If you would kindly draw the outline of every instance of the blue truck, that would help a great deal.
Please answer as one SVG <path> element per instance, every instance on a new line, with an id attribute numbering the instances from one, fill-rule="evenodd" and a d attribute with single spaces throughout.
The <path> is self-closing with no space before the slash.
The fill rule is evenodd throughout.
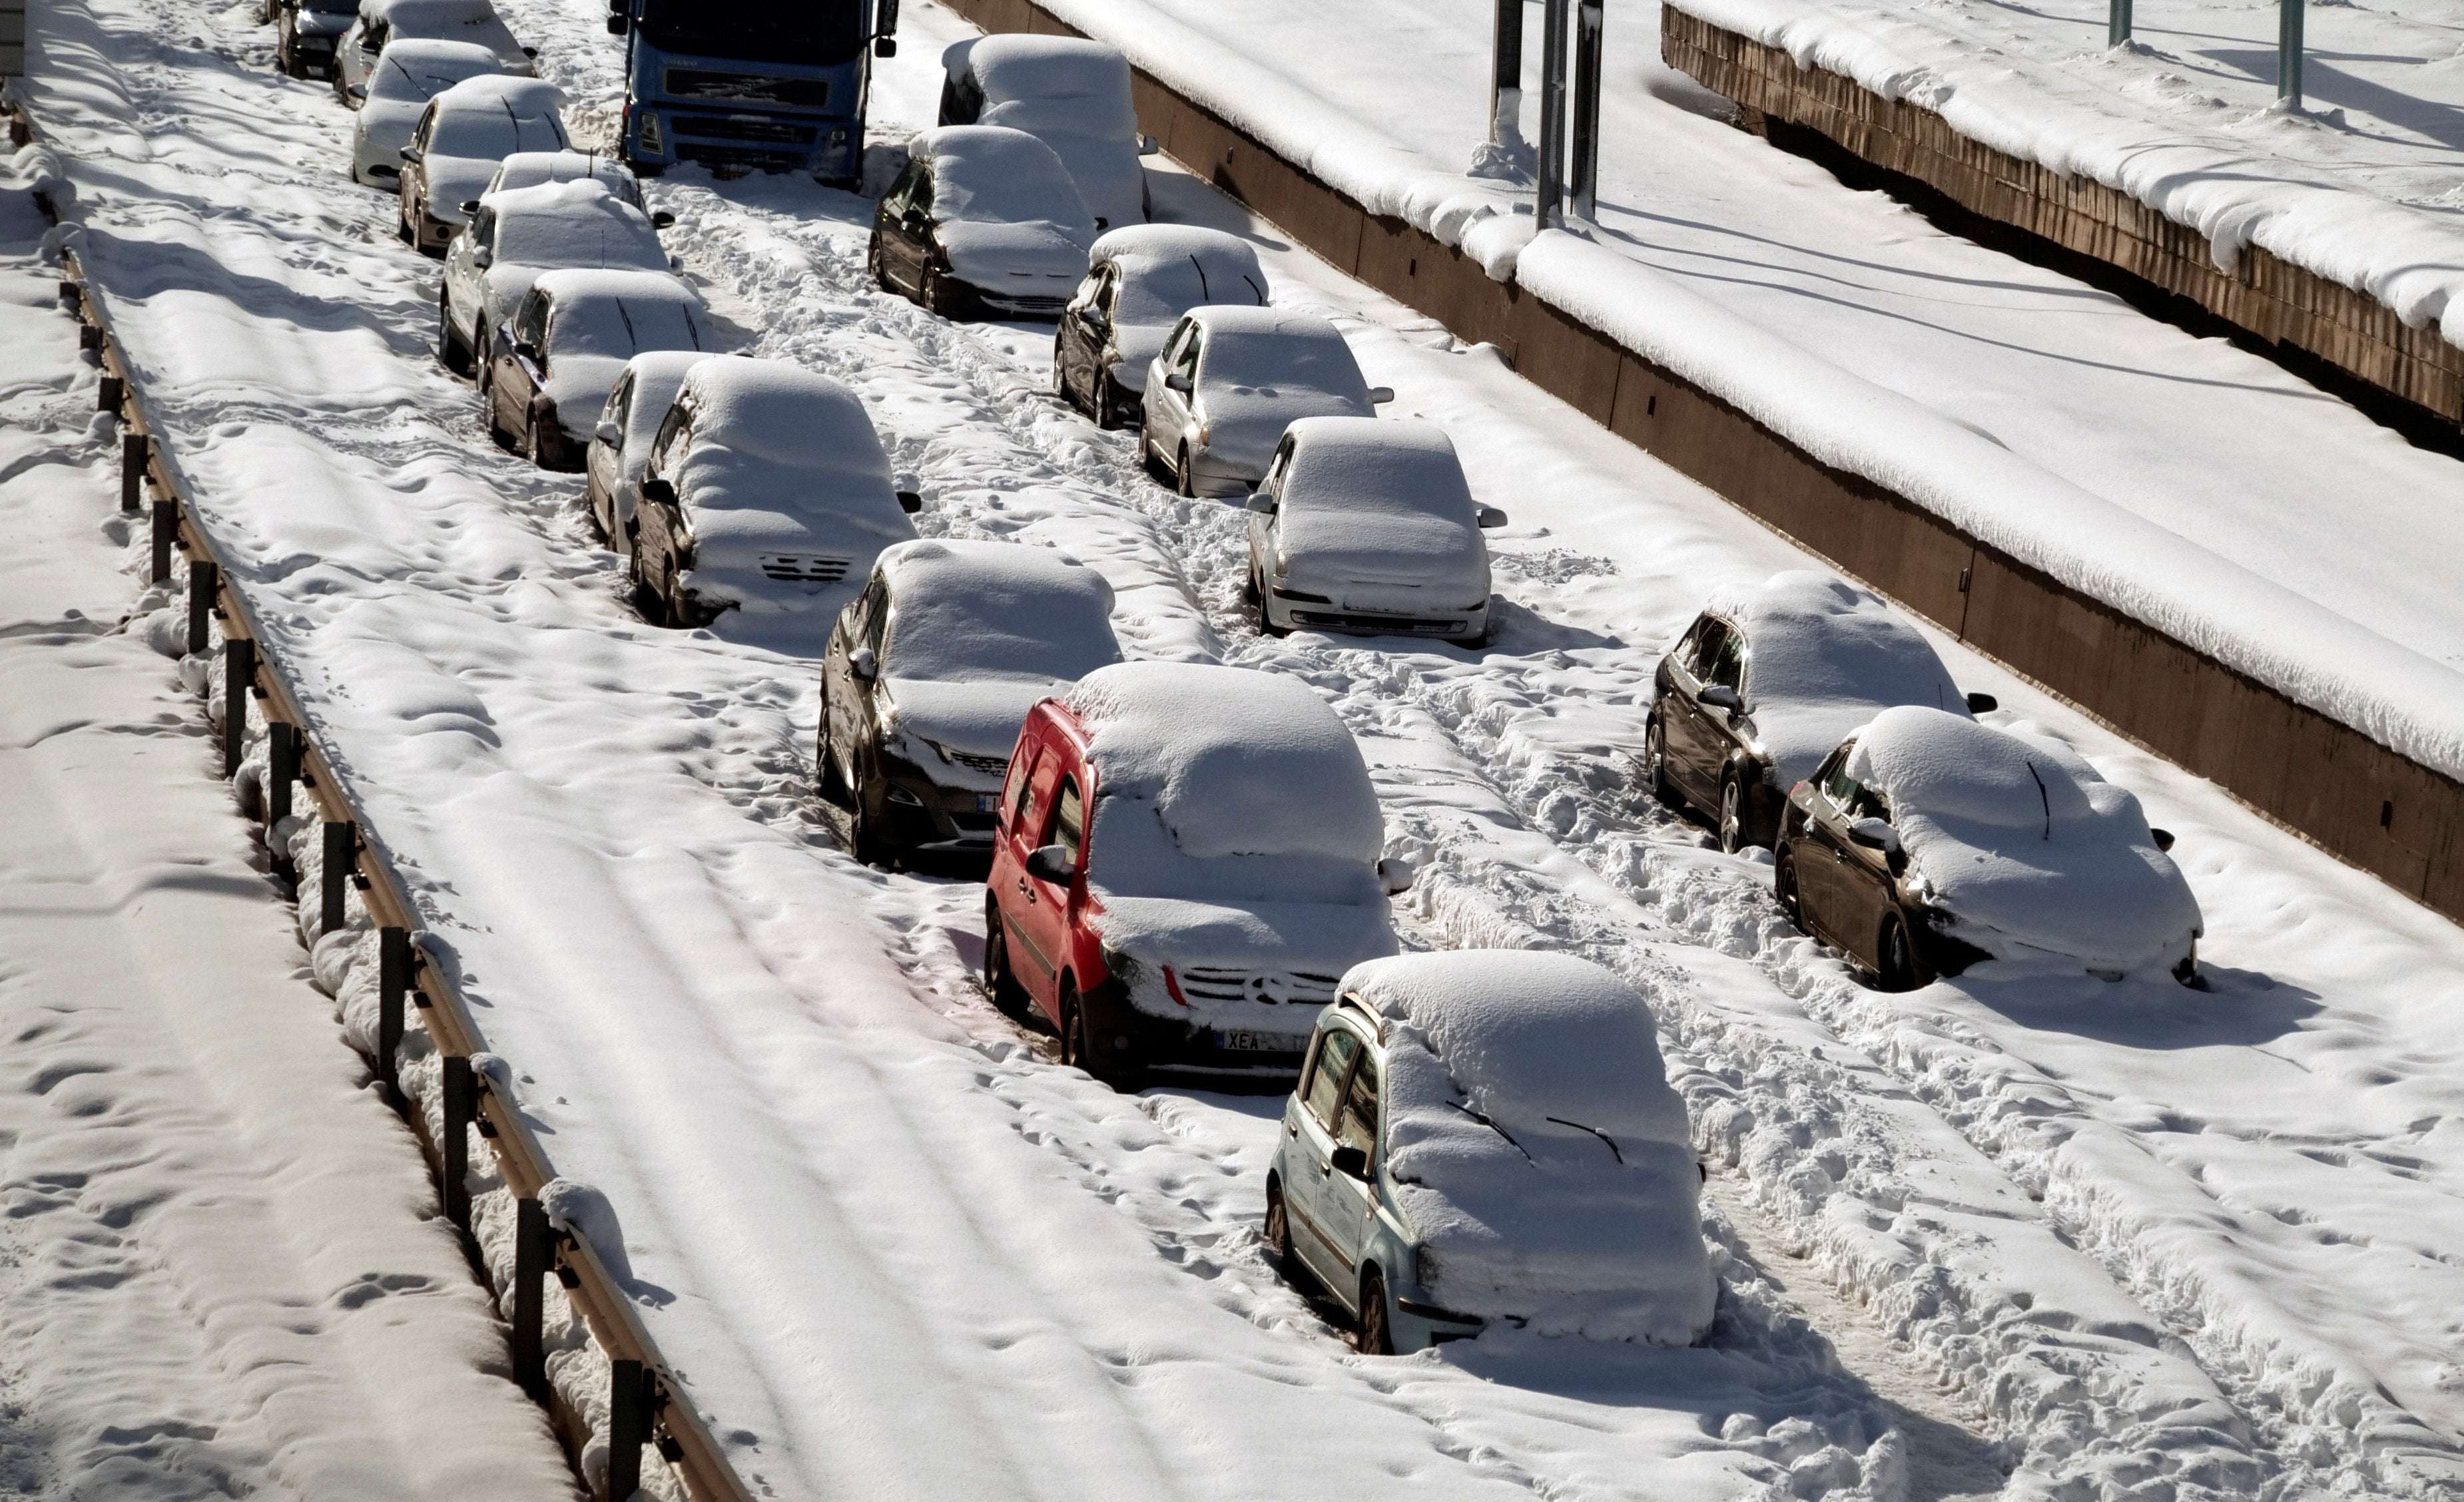
<path id="1" fill-rule="evenodd" d="M 681 162 L 698 162 L 725 176 L 757 170 L 809 172 L 825 184 L 853 188 L 861 174 L 870 58 L 894 56 L 897 0 L 609 0 L 608 31 L 627 37 L 627 91 L 620 151 L 636 172 L 649 176 Z"/>

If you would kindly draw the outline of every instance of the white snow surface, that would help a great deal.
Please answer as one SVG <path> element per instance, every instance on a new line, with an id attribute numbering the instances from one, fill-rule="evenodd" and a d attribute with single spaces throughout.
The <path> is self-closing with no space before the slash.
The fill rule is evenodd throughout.
<path id="1" fill-rule="evenodd" d="M 1289 585 L 1356 608 L 1419 609 L 1425 614 L 1486 604 L 1490 589 L 1488 559 L 1475 503 L 1452 444 L 1439 425 L 1421 420 L 1312 416 L 1291 424 L 1292 455 L 1278 490 L 1277 534 Z"/>
<path id="2" fill-rule="evenodd" d="M 1130 225 L 1104 232 L 1088 253 L 1090 270 L 1111 260 L 1121 268 L 1109 341 L 1120 356 L 1111 373 L 1124 389 L 1143 391 L 1151 364 L 1184 313 L 1202 304 L 1267 302 L 1267 276 L 1247 242 L 1221 231 L 1192 226 L 1157 223 Z"/>
<path id="3" fill-rule="evenodd" d="M 998 295 L 1020 274 L 1039 281 L 1078 279 L 1097 229 L 1060 158 L 1034 135 L 995 125 L 940 126 L 915 136 L 910 150 L 933 161 L 935 192 L 931 212 L 952 269 L 964 279 Z M 1053 290 L 1038 285 L 1027 291 L 1043 295 Z"/>
<path id="4" fill-rule="evenodd" d="M 2077 959 L 2093 971 L 2169 970 L 2203 927 L 2198 903 L 2172 860 L 2155 847 L 2141 803 L 2056 740 L 2023 735 L 1930 707 L 1904 706 L 1883 710 L 1859 731 L 1846 769 L 1859 783 L 1881 792 L 1910 860 L 1931 884 L 1935 902 L 1956 920 L 1950 931 L 2003 960 L 2055 956 Z"/>
<path id="5" fill-rule="evenodd" d="M 526 74 L 532 71 L 532 63 L 490 0 L 363 0 L 356 32 L 363 33 L 382 22 L 389 27 L 387 46 L 397 39 L 419 38 L 473 44 L 488 49 L 507 73 Z M 353 45 L 353 38 L 346 35 L 345 45 Z"/>
<path id="6" fill-rule="evenodd" d="M 1784 791 L 1805 777 L 1852 731 L 1888 707 L 1916 704 L 1965 716 L 1965 697 L 1924 635 L 1873 592 L 1837 577 L 1810 571 L 1789 571 L 1755 586 L 1730 586 L 1713 591 L 1705 608 L 1739 626 L 1750 651 L 1745 682 L 1747 708 L 1773 767 L 1772 782 Z"/>
<path id="7" fill-rule="evenodd" d="M 1386 1158 L 1404 1214 L 1423 1246 L 1419 1280 L 1457 1312 L 1525 1318 L 1540 1333 L 1687 1346 L 1709 1331 L 1717 1287 L 1699 1230 L 1696 1161 L 1683 1100 L 1668 1086 L 1649 1003 L 1626 982 L 1594 962 L 1565 954 L 1470 949 L 1381 958 L 1352 969 L 1341 983 L 1384 1017 Z"/>
<path id="8" fill-rule="evenodd" d="M 972 74 L 984 98 L 977 123 L 1022 130 L 1046 142 L 1061 159 L 1089 213 L 1111 226 L 1125 227 L 1144 223 L 1144 185 L 1129 62 L 1117 49 L 1078 38 L 1008 34 L 960 41 L 943 52 L 943 66 L 954 77 Z"/>
<path id="9" fill-rule="evenodd" d="M 894 601 L 883 650 L 882 671 L 897 728 L 962 752 L 1007 758 L 1026 714 L 1035 703 L 1060 693 L 1089 671 L 1122 661 L 1122 651 L 1109 620 L 1115 593 L 1100 573 L 1051 549 L 976 539 L 924 539 L 885 548 L 878 565 Z"/>

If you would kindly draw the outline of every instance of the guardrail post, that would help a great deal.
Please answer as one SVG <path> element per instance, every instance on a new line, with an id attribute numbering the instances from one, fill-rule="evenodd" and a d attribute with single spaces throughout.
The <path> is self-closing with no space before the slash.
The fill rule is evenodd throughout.
<path id="1" fill-rule="evenodd" d="M 2306 0 L 2279 0 L 2278 98 L 2297 110 L 2301 107 L 2303 96 L 2303 38 Z"/>
<path id="2" fill-rule="evenodd" d="M 326 820 L 323 825 L 320 921 L 320 933 L 338 932 L 346 923 L 344 900 L 355 857 L 356 830 L 354 822 L 349 820 Z"/>
<path id="3" fill-rule="evenodd" d="M 266 823 L 270 832 L 292 813 L 292 790 L 300 770 L 298 728 L 287 722 L 272 720 L 269 724 L 269 763 Z M 277 851 L 276 862 L 287 866 L 290 862 Z"/>
<path id="4" fill-rule="evenodd" d="M 123 513 L 134 513 L 141 510 L 143 483 L 147 468 L 150 450 L 150 440 L 144 434 L 130 432 L 122 435 L 122 468 L 121 509 Z"/>
<path id="5" fill-rule="evenodd" d="M 1543 66 L 1540 141 L 1538 149 L 1535 229 L 1545 229 L 1560 226 L 1562 219 L 1566 149 L 1567 42 L 1569 0 L 1544 0 Z"/>
<path id="6" fill-rule="evenodd" d="M 513 1369 L 517 1383 L 537 1401 L 544 1402 L 547 1394 L 543 1347 L 543 1293 L 550 1261 L 550 1230 L 544 1208 L 536 1197 L 524 1197 L 517 1201 L 517 1230 L 512 1320 Z"/>
<path id="7" fill-rule="evenodd" d="M 178 532 L 177 503 L 168 499 L 157 499 L 151 506 L 151 554 L 150 583 L 166 583 L 170 577 L 171 557 Z"/>
<path id="8" fill-rule="evenodd" d="M 407 928 L 387 925 L 380 929 L 380 1012 L 377 1043 L 377 1076 L 390 1094 L 399 1094 L 398 1055 L 405 1028 L 405 996 L 411 983 L 411 952 Z"/>
<path id="9" fill-rule="evenodd" d="M 224 776 L 234 776 L 240 769 L 245 750 L 245 735 L 254 682 L 255 645 L 253 640 L 236 636 L 225 642 L 226 707 L 223 730 Z"/>
<path id="10" fill-rule="evenodd" d="M 189 565 L 187 647 L 189 653 L 200 653 L 207 649 L 209 625 L 219 585 L 218 566 L 209 560 L 192 560 Z"/>
<path id="11" fill-rule="evenodd" d="M 1493 38 L 1492 84 L 1489 141 L 1496 145 L 1519 148 L 1523 59 L 1524 11 L 1526 0 L 1496 0 Z"/>
<path id="12" fill-rule="evenodd" d="M 1604 41 L 1604 0 L 1580 0 L 1576 20 L 1571 182 L 1573 216 L 1587 222 L 1595 221 L 1596 183 L 1599 147 L 1599 113 L 1600 80 Z"/>
<path id="13" fill-rule="evenodd" d="M 73 279 L 63 278 L 57 283 L 57 296 L 63 311 L 76 316 L 81 316 L 83 309 L 83 290 L 80 283 Z"/>
<path id="14" fill-rule="evenodd" d="M 2108 46 L 2120 46 L 2129 41 L 2132 33 L 2132 0 L 2109 0 L 2108 28 Z"/>
<path id="15" fill-rule="evenodd" d="M 627 1502 L 639 1488 L 643 1447 L 649 1438 L 649 1381 L 644 1365 L 639 1360 L 622 1359 L 613 1360 L 608 1445 L 608 1502 Z"/>
<path id="16" fill-rule="evenodd" d="M 469 1056 L 448 1055 L 442 1057 L 443 1136 L 441 1147 L 444 1208 L 450 1220 L 467 1229 L 471 1215 L 468 1177 L 469 1130 L 476 1118 L 475 1078 Z"/>
<path id="17" fill-rule="evenodd" d="M 99 382 L 97 410 L 105 413 L 117 413 L 121 408 L 124 393 L 124 384 L 120 377 L 107 374 L 101 377 Z"/>

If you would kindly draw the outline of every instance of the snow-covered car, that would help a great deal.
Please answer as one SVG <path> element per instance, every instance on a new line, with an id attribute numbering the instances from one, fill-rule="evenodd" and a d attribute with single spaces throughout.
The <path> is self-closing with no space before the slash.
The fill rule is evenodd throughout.
<path id="1" fill-rule="evenodd" d="M 456 374 L 485 373 L 500 328 L 539 275 L 557 269 L 580 269 L 667 272 L 671 265 L 649 218 L 595 180 L 584 179 L 487 194 L 447 249 L 440 294 L 439 358 Z"/>
<path id="2" fill-rule="evenodd" d="M 802 618 L 818 636 L 869 577 L 881 549 L 917 535 L 909 516 L 921 500 L 896 490 L 886 452 L 859 399 L 831 378 L 781 361 L 723 355 L 689 368 L 653 442 L 633 517 L 630 565 L 636 599 L 653 623 L 698 627 L 730 609 L 766 618 Z"/>
<path id="3" fill-rule="evenodd" d="M 423 252 L 441 255 L 450 239 L 470 217 L 462 206 L 479 196 L 509 152 L 562 152 L 570 145 L 559 112 L 565 95 L 553 84 L 535 78 L 504 75 L 488 75 L 465 79 L 430 98 L 402 156 L 399 188 L 401 234 Z"/>
<path id="4" fill-rule="evenodd" d="M 1292 423 L 1276 450 L 1260 489 L 1249 499 L 1249 575 L 1246 589 L 1262 631 L 1278 635 L 1296 629 L 1353 634 L 1438 637 L 1467 647 L 1485 643 L 1491 576 L 1483 530 L 1507 525 L 1506 513 L 1474 501 L 1455 449 L 1442 429 L 1424 421 L 1318 416 Z"/>
<path id="5" fill-rule="evenodd" d="M 350 29 L 358 14 L 359 0 L 275 0 L 271 19 L 276 28 L 275 66 L 283 73 L 292 77 L 331 79 L 335 75 L 337 48 L 341 37 Z"/>
<path id="6" fill-rule="evenodd" d="M 619 198 L 638 208 L 646 207 L 640 180 L 618 156 L 595 150 L 567 149 L 553 151 L 518 151 L 502 158 L 477 196 L 556 183 L 597 181 Z M 662 218 L 672 224 L 672 215 L 652 214 L 653 224 L 665 229 Z"/>
<path id="7" fill-rule="evenodd" d="M 546 469 L 580 470 L 602 412 L 628 361 L 645 351 L 712 352 L 714 342 L 706 307 L 698 294 L 668 272 L 567 270 L 547 272 L 536 279 L 507 325 L 508 337 L 498 342 L 483 390 L 490 435 Z"/>
<path id="8" fill-rule="evenodd" d="M 947 317 L 1057 317 L 1083 274 L 1097 229 L 1059 157 L 1033 135 L 995 126 L 947 126 L 920 133 L 911 144 L 911 162 L 876 207 L 869 249 L 869 268 L 877 284 Z"/>
<path id="9" fill-rule="evenodd" d="M 1148 465 L 1186 495 L 1219 497 L 1245 493 L 1258 484 L 1291 422 L 1317 416 L 1374 416 L 1375 405 L 1392 401 L 1391 389 L 1369 387 L 1343 336 L 1321 315 L 1265 307 L 1214 306 L 1193 309 L 1181 318 L 1146 375 L 1141 446 Z"/>
<path id="10" fill-rule="evenodd" d="M 1150 366 L 1183 314 L 1200 305 L 1266 305 L 1268 281 L 1250 244 L 1223 231 L 1180 225 L 1134 225 L 1103 233 L 1089 250 L 1089 271 L 1064 311 L 1055 337 L 1055 391 L 1109 430 L 1142 419 L 1144 387 Z"/>
<path id="11" fill-rule="evenodd" d="M 630 553 L 629 528 L 651 444 L 690 367 L 710 356 L 692 352 L 660 351 L 634 356 L 615 382 L 600 414 L 584 459 L 586 499 L 600 536 L 620 552 Z"/>
<path id="12" fill-rule="evenodd" d="M 1099 229 L 1144 223 L 1152 205 L 1140 158 L 1154 143 L 1138 132 L 1129 61 L 1118 48 L 1083 38 L 1010 33 L 962 40 L 944 51 L 945 76 L 937 124 L 1002 126 L 1026 132 L 1045 141 L 1061 159 Z"/>
<path id="13" fill-rule="evenodd" d="M 353 121 L 352 174 L 354 182 L 389 190 L 396 189 L 404 162 L 402 156 L 431 98 L 464 80 L 501 72 L 496 56 L 485 48 L 468 43 L 407 38 L 390 44 L 363 83 L 354 84 L 362 103 Z"/>
<path id="14" fill-rule="evenodd" d="M 520 75 L 533 73 L 532 52 L 518 44 L 489 0 L 361 0 L 358 12 L 335 48 L 334 88 L 345 104 L 357 109 L 376 94 L 377 66 L 386 49 L 400 42 L 418 40 L 473 45 L 488 51 L 495 65 L 490 71 Z"/>
<path id="15" fill-rule="evenodd" d="M 1884 710 L 1844 742 L 1789 797 L 1774 855 L 1774 894 L 1800 927 L 1838 947 L 1886 990 L 1908 990 L 1984 960 L 2057 960 L 2105 979 L 2167 971 L 2186 985 L 2197 982 L 2196 942 L 2204 925 L 2198 903 L 2169 854 L 2173 837 L 2149 827 L 2136 795 L 2103 779 L 2069 747 L 2048 736 L 2018 733 L 1939 709 L 1903 706 Z"/>
<path id="16" fill-rule="evenodd" d="M 1353 1315 L 1364 1353 L 1405 1355 L 1504 1320 L 1539 1333 L 1681 1347 L 1702 1340 L 1712 1321 L 1717 1291 L 1698 1216 L 1702 1169 L 1691 1147 L 1685 1105 L 1667 1082 L 1649 1006 L 1632 987 L 1603 968 L 1574 956 L 1524 950 L 1464 950 L 1403 955 L 1366 962 L 1343 976 L 1338 1002 L 1320 1016 L 1299 1086 L 1287 1102 L 1265 1190 L 1265 1238 L 1287 1278 L 1316 1281 Z"/>
<path id="17" fill-rule="evenodd" d="M 1033 705 L 1122 656 L 1110 620 L 1113 591 L 1099 573 L 1050 549 L 1001 541 L 923 540 L 886 548 L 864 593 L 841 613 L 825 656 L 817 770 L 821 795 L 850 809 L 854 855 L 871 865 L 921 859 L 988 860 L 1001 790 L 1023 720 Z"/>
<path id="18" fill-rule="evenodd" d="M 1119 1083 L 1156 1069 L 1209 1078 L 1287 1078 L 1296 1072 L 1314 1020 L 1353 965 L 1397 951 L 1388 897 L 1409 884 L 1400 862 L 1381 860 L 1383 818 L 1360 751 L 1332 709 L 1297 678 L 1239 668 L 1141 660 L 1098 669 L 1027 714 L 1003 785 L 986 901 L 986 984 L 997 1005 L 1021 1016 L 1032 1006 L 1060 1033 L 1064 1060 Z"/>
<path id="19" fill-rule="evenodd" d="M 1713 816 L 1721 849 L 1732 853 L 1750 847 L 1769 848 L 1777 838 L 1788 795 L 1849 732 L 1886 708 L 1909 704 L 1967 715 L 1996 708 L 1992 695 L 1962 692 L 1925 638 L 1875 593 L 1831 575 L 1789 570 L 1756 585 L 1718 589 L 1657 669 L 1654 702 L 1646 722 L 1641 780 L 1663 803 L 1688 803 Z"/>

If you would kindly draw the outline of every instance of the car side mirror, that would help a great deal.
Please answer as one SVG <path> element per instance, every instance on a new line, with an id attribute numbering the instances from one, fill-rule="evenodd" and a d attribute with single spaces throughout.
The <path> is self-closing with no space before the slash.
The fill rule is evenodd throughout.
<path id="1" fill-rule="evenodd" d="M 479 210 L 481 206 L 478 199 L 464 200 L 458 207 L 460 211 L 466 215 L 475 215 Z"/>
<path id="2" fill-rule="evenodd" d="M 1979 692 L 1969 692 L 1965 695 L 1966 706 L 1971 714 L 1981 714 L 1998 709 L 1998 699 L 1994 695 Z"/>
<path id="3" fill-rule="evenodd" d="M 1143 157 L 1160 154 L 1160 145 L 1152 134 L 1140 133 L 1137 139 L 1137 154 Z"/>
<path id="4" fill-rule="evenodd" d="M 1895 854 L 1902 848 L 1899 837 L 1890 823 L 1879 817 L 1867 816 L 1856 820 L 1849 826 L 1848 835 L 1853 842 L 1861 846 Z"/>
<path id="5" fill-rule="evenodd" d="M 1186 395 L 1194 393 L 1194 382 L 1189 375 L 1182 372 L 1176 371 L 1167 374 L 1165 383 L 1169 389 Z"/>
<path id="6" fill-rule="evenodd" d="M 404 163 L 416 163 L 424 160 L 424 149 L 414 145 L 405 145 L 399 153 Z"/>
<path id="7" fill-rule="evenodd" d="M 521 45 L 520 50 L 526 57 L 536 60 L 539 54 L 539 50 L 536 46 L 528 45 Z"/>
<path id="8" fill-rule="evenodd" d="M 2175 846 L 2176 838 L 2174 833 L 2167 829 L 2151 827 L 2150 833 L 2153 843 L 2160 852 L 2168 853 Z"/>
<path id="9" fill-rule="evenodd" d="M 367 87 L 363 84 L 355 83 L 348 86 L 346 91 L 352 99 L 364 101 L 367 97 Z"/>
<path id="10" fill-rule="evenodd" d="M 1397 858 L 1384 858 L 1377 862 L 1375 872 L 1382 888 L 1389 897 L 1401 895 L 1410 889 L 1416 877 L 1416 871 L 1410 862 Z"/>
<path id="11" fill-rule="evenodd" d="M 607 33 L 612 35 L 624 35 L 629 31 L 629 19 L 626 14 L 612 12 L 607 16 L 605 24 Z"/>
<path id="12" fill-rule="evenodd" d="M 869 682 L 876 676 L 877 660 L 871 647 L 859 645 L 849 653 L 848 662 L 851 673 L 859 681 Z"/>
<path id="13" fill-rule="evenodd" d="M 1478 508 L 1477 526 L 1483 530 L 1493 530 L 1503 528 L 1508 525 L 1508 514 L 1496 507 L 1482 506 Z"/>
<path id="14" fill-rule="evenodd" d="M 616 447 L 621 445 L 623 436 L 622 430 L 617 423 L 610 419 L 602 418 L 597 424 L 594 435 L 598 442 Z"/>
<path id="15" fill-rule="evenodd" d="M 1737 689 L 1727 685 L 1711 684 L 1702 686 L 1697 695 L 1698 702 L 1705 706 L 1718 708 L 1732 714 L 1739 712 L 1742 708 L 1742 699 Z"/>
<path id="16" fill-rule="evenodd" d="M 676 493 L 671 482 L 663 478 L 646 478 L 641 485 L 642 499 L 655 505 L 673 506 L 677 504 Z"/>
<path id="17" fill-rule="evenodd" d="M 662 210 L 650 214 L 650 221 L 654 229 L 663 229 L 672 227 L 676 221 L 675 216 L 672 212 Z"/>
<path id="18" fill-rule="evenodd" d="M 1368 400 L 1373 405 L 1392 403 L 1396 399 L 1394 389 L 1389 386 L 1375 386 L 1368 389 Z"/>
<path id="19" fill-rule="evenodd" d="M 485 247 L 480 247 L 473 250 L 472 257 L 473 264 L 476 269 L 485 270 L 493 264 L 493 254 L 491 250 Z"/>
<path id="20" fill-rule="evenodd" d="M 1333 1171 L 1365 1180 L 1368 1176 L 1368 1159 L 1364 1149 L 1349 1144 L 1334 1147 L 1330 1159 L 1330 1165 Z"/>
<path id="21" fill-rule="evenodd" d="M 873 55 L 878 58 L 891 58 L 897 55 L 897 43 L 894 37 L 883 36 L 875 39 L 873 45 Z"/>
<path id="22" fill-rule="evenodd" d="M 1274 515 L 1279 506 L 1274 495 L 1267 491 L 1260 490 L 1249 495 L 1244 504 L 1246 511 L 1263 515 Z"/>
<path id="23" fill-rule="evenodd" d="M 1056 843 L 1043 846 L 1030 853 L 1025 860 L 1024 868 L 1027 874 L 1045 882 L 1062 884 L 1070 882 L 1075 877 L 1075 862 L 1066 847 Z"/>
<path id="24" fill-rule="evenodd" d="M 1094 216 L 1093 221 L 1094 228 L 1099 234 L 1108 229 L 1110 224 L 1109 219 L 1103 216 Z"/>
<path id="25" fill-rule="evenodd" d="M 920 512 L 923 508 L 923 498 L 918 492 L 912 490 L 900 490 L 896 492 L 897 501 L 903 512 L 912 515 Z"/>

